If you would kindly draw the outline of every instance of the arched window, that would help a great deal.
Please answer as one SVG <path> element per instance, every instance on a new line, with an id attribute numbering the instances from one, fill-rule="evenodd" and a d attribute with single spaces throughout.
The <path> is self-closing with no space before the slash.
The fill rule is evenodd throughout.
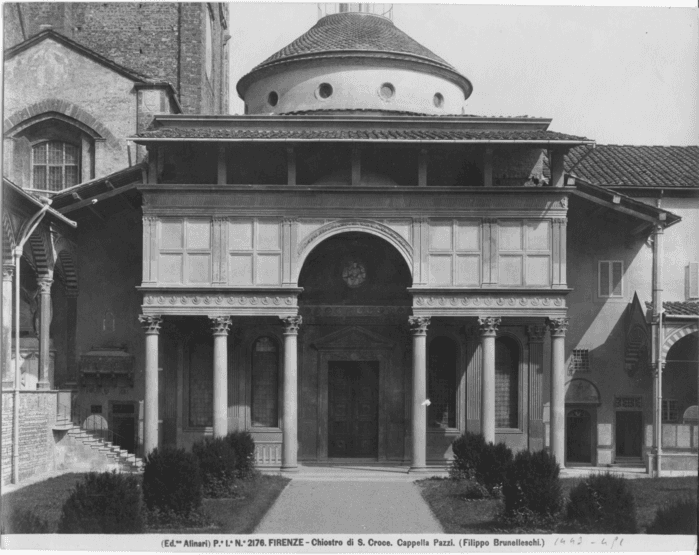
<path id="1" fill-rule="evenodd" d="M 50 191 L 58 191 L 76 184 L 80 182 L 80 147 L 63 141 L 52 140 L 37 144 L 32 147 L 32 188 Z"/>
<path id="2" fill-rule="evenodd" d="M 437 337 L 430 343 L 429 354 L 428 397 L 431 403 L 428 407 L 428 426 L 443 428 L 456 428 L 456 421 L 457 347 L 454 341 L 446 337 Z"/>
<path id="3" fill-rule="evenodd" d="M 495 412 L 496 428 L 518 428 L 519 393 L 518 389 L 519 375 L 519 345 L 514 339 L 507 337 L 496 338 L 495 355 Z"/>
<path id="4" fill-rule="evenodd" d="M 251 425 L 257 427 L 278 427 L 278 387 L 279 371 L 278 350 L 276 342 L 268 337 L 261 337 L 255 341 L 253 346 L 252 363 L 252 388 L 251 411 Z"/>

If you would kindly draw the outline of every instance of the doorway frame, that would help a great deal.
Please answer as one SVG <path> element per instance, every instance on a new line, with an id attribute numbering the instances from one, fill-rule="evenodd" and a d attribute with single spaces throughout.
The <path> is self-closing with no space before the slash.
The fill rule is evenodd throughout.
<path id="1" fill-rule="evenodd" d="M 582 410 L 586 412 L 590 415 L 590 442 L 591 462 L 589 463 L 568 460 L 567 442 L 566 444 L 565 459 L 564 463 L 566 467 L 571 466 L 575 467 L 580 466 L 586 467 L 589 466 L 597 466 L 597 448 L 598 444 L 597 437 L 597 405 L 585 404 L 574 404 L 566 403 L 565 408 L 565 427 L 566 441 L 568 437 L 568 420 L 569 413 L 578 410 Z"/>
<path id="2" fill-rule="evenodd" d="M 386 453 L 385 436 L 388 425 L 388 413 L 385 402 L 386 378 L 391 371 L 392 352 L 395 346 L 394 342 L 359 326 L 352 326 L 333 333 L 319 340 L 314 345 L 318 351 L 318 411 L 317 456 L 318 461 L 326 462 L 330 460 L 328 454 L 329 412 L 328 408 L 329 394 L 329 362 L 378 362 L 378 379 L 377 460 L 382 461 L 387 460 Z"/>

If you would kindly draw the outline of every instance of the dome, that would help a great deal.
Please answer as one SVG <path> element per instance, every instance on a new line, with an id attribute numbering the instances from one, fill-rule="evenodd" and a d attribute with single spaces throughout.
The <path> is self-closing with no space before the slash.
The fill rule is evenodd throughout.
<path id="1" fill-rule="evenodd" d="M 427 114 L 460 113 L 463 102 L 473 92 L 470 81 L 444 60 L 397 28 L 390 19 L 374 14 L 358 12 L 341 12 L 323 17 L 306 33 L 258 65 L 237 83 L 238 94 L 246 103 L 249 113 L 286 113 L 303 110 L 349 110 L 408 111 Z"/>

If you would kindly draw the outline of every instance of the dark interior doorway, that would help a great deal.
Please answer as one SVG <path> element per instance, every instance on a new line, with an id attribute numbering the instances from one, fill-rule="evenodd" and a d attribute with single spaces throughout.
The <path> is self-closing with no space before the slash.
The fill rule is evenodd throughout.
<path id="1" fill-rule="evenodd" d="M 619 457 L 636 457 L 641 458 L 642 454 L 642 443 L 643 415 L 641 411 L 616 411 L 616 455 Z"/>
<path id="2" fill-rule="evenodd" d="M 111 430 L 114 434 L 113 442 L 131 453 L 135 453 L 136 418 L 135 403 L 111 403 Z"/>
<path id="3" fill-rule="evenodd" d="M 566 463 L 592 463 L 592 418 L 588 411 L 580 409 L 574 409 L 569 411 L 566 417 Z"/>
<path id="4" fill-rule="evenodd" d="M 378 458 L 378 377 L 379 363 L 363 361 L 359 362 L 329 362 L 328 392 L 329 396 L 328 456 L 334 458 Z"/>

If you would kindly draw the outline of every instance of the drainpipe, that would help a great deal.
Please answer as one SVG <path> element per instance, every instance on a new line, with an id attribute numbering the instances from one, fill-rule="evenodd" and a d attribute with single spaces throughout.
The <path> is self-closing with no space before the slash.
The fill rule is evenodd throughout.
<path id="1" fill-rule="evenodd" d="M 663 369 L 662 356 L 662 350 L 664 339 L 662 320 L 662 246 L 663 228 L 661 224 L 655 227 L 653 234 L 653 295 L 652 302 L 653 306 L 652 323 L 654 333 L 652 334 L 656 341 L 655 346 L 655 358 L 653 362 L 655 367 L 654 432 L 655 456 L 655 477 L 661 477 L 662 439 L 662 373 Z M 653 468 L 650 473 L 653 475 Z"/>
<path id="2" fill-rule="evenodd" d="M 23 233 L 21 233 L 13 253 L 14 257 L 15 272 L 14 276 L 15 282 L 15 369 L 13 399 L 13 425 L 12 470 L 12 483 L 17 484 L 19 480 L 19 399 L 21 376 L 19 358 L 20 360 L 20 328 L 19 324 L 20 316 L 20 262 L 24 245 L 39 224 L 50 207 L 52 200 L 43 198 L 44 205 L 27 223 Z"/>

